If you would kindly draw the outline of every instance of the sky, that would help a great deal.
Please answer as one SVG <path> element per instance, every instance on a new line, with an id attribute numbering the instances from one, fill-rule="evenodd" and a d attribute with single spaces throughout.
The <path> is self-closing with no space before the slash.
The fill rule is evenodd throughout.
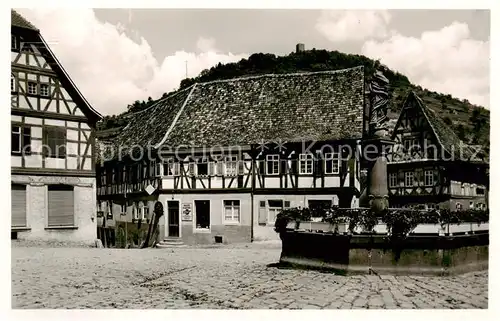
<path id="1" fill-rule="evenodd" d="M 382 62 L 390 68 L 407 76 L 411 82 L 433 91 L 442 92 L 489 109 L 490 91 L 490 11 L 484 10 L 369 10 L 203 9 L 70 9 L 38 8 L 34 9 L 15 9 L 41 30 L 42 35 L 77 86 L 94 108 L 104 115 L 118 114 L 126 110 L 128 104 L 151 97 L 155 98 L 178 88 L 181 79 L 197 76 L 201 71 L 219 63 L 234 62 L 258 52 L 286 55 L 294 51 L 296 43 L 304 43 L 307 49 L 324 49 L 364 55 Z"/>

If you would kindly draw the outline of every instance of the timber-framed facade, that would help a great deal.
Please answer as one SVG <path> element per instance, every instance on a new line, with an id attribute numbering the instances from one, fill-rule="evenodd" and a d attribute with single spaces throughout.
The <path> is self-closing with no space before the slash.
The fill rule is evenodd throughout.
<path id="1" fill-rule="evenodd" d="M 478 209 L 486 209 L 488 205 L 488 189 L 489 185 L 488 170 L 489 166 L 481 152 L 463 143 L 448 125 L 413 92 L 411 91 L 404 102 L 400 116 L 393 131 L 392 138 L 396 143 L 390 155 L 390 161 L 388 165 L 388 178 L 389 194 L 391 207 L 418 207 L 455 210 Z"/>
<path id="2" fill-rule="evenodd" d="M 96 239 L 95 180 L 95 124 L 102 117 L 89 104 L 78 90 L 41 35 L 39 30 L 13 9 L 11 15 L 11 164 L 12 189 L 11 228 L 15 238 L 92 242 Z"/>
<path id="3" fill-rule="evenodd" d="M 225 242 L 246 242 L 259 239 L 278 238 L 273 230 L 275 217 L 283 208 L 327 203 L 347 207 L 357 206 L 360 193 L 360 151 L 363 133 L 364 93 L 364 68 L 359 67 L 338 71 L 250 77 L 197 84 L 168 96 L 146 110 L 133 114 L 128 125 L 110 137 L 100 137 L 102 163 L 98 163 L 98 199 L 109 220 L 105 225 L 138 224 L 148 220 L 156 202 L 161 202 L 166 210 L 160 222 L 160 238 L 179 238 L 186 243 L 212 243 L 220 235 Z"/>

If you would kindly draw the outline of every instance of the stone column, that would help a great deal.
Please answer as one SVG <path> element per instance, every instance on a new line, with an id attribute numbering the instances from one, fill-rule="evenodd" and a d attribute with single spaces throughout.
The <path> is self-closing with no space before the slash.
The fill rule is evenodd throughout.
<path id="1" fill-rule="evenodd" d="M 367 180 L 367 185 L 360 198 L 360 206 L 365 207 L 369 207 L 377 213 L 381 213 L 389 207 L 389 203 L 387 173 L 387 153 L 393 142 L 387 139 L 379 138 L 366 140 L 363 148 L 365 160 L 369 165 Z"/>

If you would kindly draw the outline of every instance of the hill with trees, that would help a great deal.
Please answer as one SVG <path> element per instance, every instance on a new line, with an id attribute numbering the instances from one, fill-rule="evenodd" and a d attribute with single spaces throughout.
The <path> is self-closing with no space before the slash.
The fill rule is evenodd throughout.
<path id="1" fill-rule="evenodd" d="M 336 51 L 319 50 L 313 49 L 282 56 L 277 56 L 273 54 L 256 53 L 251 55 L 248 59 L 243 59 L 238 62 L 224 64 L 220 63 L 209 69 L 203 70 L 196 78 L 187 78 L 181 81 L 179 90 L 189 87 L 193 83 L 255 75 L 274 73 L 275 74 L 345 69 L 362 65 L 365 66 L 366 74 L 371 75 L 380 63 L 361 55 L 346 54 Z M 490 117 L 489 110 L 471 103 L 466 100 L 461 100 L 450 95 L 427 90 L 416 84 L 412 84 L 406 76 L 396 71 L 388 69 L 384 74 L 389 79 L 392 93 L 392 99 L 389 109 L 389 116 L 393 124 L 398 117 L 405 96 L 411 90 L 415 91 L 422 99 L 428 107 L 432 109 L 449 125 L 454 129 L 460 139 L 469 144 L 482 145 L 488 155 L 490 142 L 489 137 Z M 98 130 L 107 131 L 114 128 L 119 128 L 126 125 L 130 114 L 147 108 L 157 101 L 150 97 L 145 101 L 137 101 L 127 106 L 127 111 L 119 115 L 107 116 L 98 124 Z M 171 93 L 164 93 L 160 99 Z"/>

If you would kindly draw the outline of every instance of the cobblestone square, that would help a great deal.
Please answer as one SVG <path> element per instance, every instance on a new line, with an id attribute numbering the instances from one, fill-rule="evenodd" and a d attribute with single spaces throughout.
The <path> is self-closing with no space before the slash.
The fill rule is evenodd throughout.
<path id="1" fill-rule="evenodd" d="M 267 265 L 279 261 L 280 251 L 279 246 L 264 246 L 253 244 L 210 248 L 151 249 L 138 250 L 82 248 L 12 247 L 12 308 L 71 308 L 204 309 L 397 309 L 488 308 L 488 272 L 478 272 L 450 277 L 393 276 L 342 276 L 314 271 L 278 269 Z"/>

